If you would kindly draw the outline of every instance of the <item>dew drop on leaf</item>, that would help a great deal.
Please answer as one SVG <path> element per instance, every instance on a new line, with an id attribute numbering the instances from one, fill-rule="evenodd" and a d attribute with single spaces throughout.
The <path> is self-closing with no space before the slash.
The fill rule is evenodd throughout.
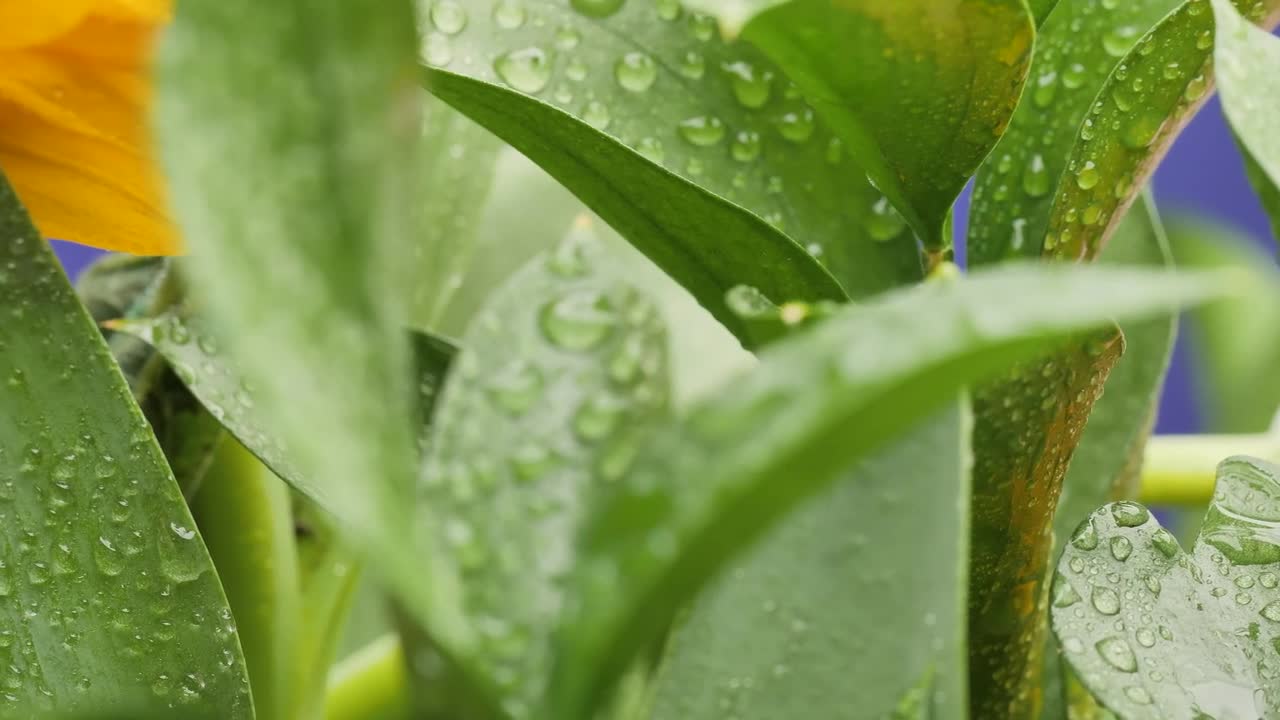
<path id="1" fill-rule="evenodd" d="M 1091 596 L 1091 603 L 1096 611 L 1104 615 L 1115 615 L 1119 613 L 1120 609 L 1120 599 L 1117 593 L 1113 590 L 1104 586 L 1094 586 Z"/>
<path id="2" fill-rule="evenodd" d="M 678 130 L 682 138 L 691 144 L 700 147 L 710 146 L 719 143 L 724 137 L 726 132 L 722 121 L 714 116 L 694 116 L 679 123 Z"/>
<path id="3" fill-rule="evenodd" d="M 499 76 L 514 89 L 527 93 L 537 93 L 544 89 L 550 80 L 550 63 L 545 51 L 536 47 L 529 47 L 502 55 L 494 62 L 494 67 Z"/>
<path id="4" fill-rule="evenodd" d="M 608 298 L 596 291 L 583 291 L 571 292 L 545 305 L 539 315 L 539 323 L 544 336 L 555 345 L 570 350 L 586 350 L 596 346 L 607 338 L 616 323 L 616 314 Z"/>
<path id="5" fill-rule="evenodd" d="M 650 56 L 641 52 L 629 52 L 622 56 L 614 66 L 614 76 L 620 87 L 630 92 L 645 92 L 655 83 L 657 76 L 656 65 Z"/>
<path id="6" fill-rule="evenodd" d="M 1120 671 L 1132 673 L 1137 671 L 1137 662 L 1135 654 L 1127 641 L 1119 637 L 1108 637 L 1097 642 L 1095 647 L 1100 657 L 1111 666 Z"/>

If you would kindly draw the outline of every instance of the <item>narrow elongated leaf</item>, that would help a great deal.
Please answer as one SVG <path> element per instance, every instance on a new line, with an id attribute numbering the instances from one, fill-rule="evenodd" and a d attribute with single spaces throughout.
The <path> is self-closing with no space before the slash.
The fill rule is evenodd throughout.
<path id="1" fill-rule="evenodd" d="M 432 529 L 463 570 L 468 589 L 465 611 L 481 632 L 480 656 L 471 659 L 489 672 L 506 711 L 513 718 L 525 717 L 541 702 L 551 658 L 549 641 L 563 611 L 563 579 L 575 564 L 577 537 L 590 511 L 627 470 L 642 441 L 666 414 L 670 383 L 662 318 L 650 299 L 624 281 L 593 242 L 589 228 L 579 227 L 555 253 L 534 260 L 495 295 L 466 334 L 456 373 L 445 384 L 421 480 L 422 504 L 438 511 L 444 523 Z M 458 691 L 451 678 L 426 678 L 419 689 L 425 699 L 439 701 Z"/>
<path id="2" fill-rule="evenodd" d="M 1208 0 L 1188 0 L 1147 34 L 1108 77 L 1081 128 L 1058 187 L 1044 240 L 1044 252 L 1060 258 L 1090 258 L 1096 255 L 1182 126 L 1206 98 L 1212 81 L 1211 75 L 1214 22 Z M 1248 10 L 1251 20 L 1271 22 L 1265 16 L 1280 7 L 1278 0 L 1232 0 Z"/>
<path id="3" fill-rule="evenodd" d="M 1028 0 L 1028 5 L 1034 16 L 1036 21 L 1037 27 L 1041 27 L 1051 14 L 1055 7 L 1059 4 L 1059 0 Z"/>
<path id="4" fill-rule="evenodd" d="M 760 13 L 747 21 L 741 36 L 759 47 L 793 79 L 820 116 L 824 117 L 877 187 L 882 188 L 929 248 L 951 244 L 946 222 L 955 199 L 1006 128 L 1020 96 L 1030 61 L 1034 26 L 1023 0 L 854 0 L 836 3 L 813 0 L 761 3 Z"/>
<path id="5" fill-rule="evenodd" d="M 968 718 L 964 636 L 968 509 L 967 500 L 970 431 L 969 410 L 965 400 L 927 420 L 847 473 L 833 487 L 803 504 L 702 594 L 670 644 L 655 693 L 653 718 L 708 720 L 732 716 L 748 720 L 813 717 L 849 720 L 888 717 L 899 707 L 932 707 L 929 718 Z M 873 647 L 876 662 L 860 662 Z"/>
<path id="6" fill-rule="evenodd" d="M 160 54 L 158 125 L 177 218 L 203 270 L 193 276 L 214 320 L 227 331 L 228 349 L 255 390 L 255 402 L 289 450 L 290 459 L 421 620 L 459 647 L 470 640 L 457 615 L 456 574 L 431 550 L 404 542 L 410 533 L 415 446 L 408 351 L 402 330 L 406 274 L 401 256 L 416 233 L 418 108 L 416 14 L 407 0 L 338 4 L 309 0 L 262 3 L 251 0 L 194 0 L 182 3 Z M 258 102 L 244 102 L 240 89 L 253 86 Z"/>
<path id="7" fill-rule="evenodd" d="M 0 716 L 17 718 L 118 707 L 186 708 L 193 715 L 209 712 L 232 720 L 253 718 L 246 672 L 228 606 L 207 552 L 155 440 L 102 339 L 5 179 L 0 178 L 0 306 L 7 310 L 0 329 L 0 521 Z"/>
<path id="8" fill-rule="evenodd" d="M 1078 528 L 1062 558 L 1054 584 L 1053 624 L 1066 658 L 1092 693 L 1123 720 L 1185 720 L 1274 717 L 1280 710 L 1280 689 L 1275 680 L 1280 667 L 1274 656 L 1280 612 L 1280 550 L 1272 530 L 1280 513 L 1280 468 L 1258 460 L 1239 456 L 1221 463 L 1215 495 L 1190 554 L 1139 504 L 1121 501 L 1098 510 Z"/>
<path id="9" fill-rule="evenodd" d="M 1101 2 L 1097 0 L 1062 0 L 1036 36 L 1036 51 L 1026 91 L 1005 134 L 976 178 L 968 232 L 968 259 L 974 266 L 997 262 L 1010 257 L 1039 257 L 1057 189 L 1085 120 L 1112 73 L 1147 32 L 1183 0 L 1129 0 L 1125 2 Z"/>
<path id="10" fill-rule="evenodd" d="M 1201 378 L 1196 396 L 1208 430 L 1223 433 L 1263 432 L 1269 428 L 1280 404 L 1280 379 L 1274 370 L 1280 366 L 1280 273 L 1273 255 L 1257 247 L 1252 241 L 1222 226 L 1199 220 L 1180 218 L 1171 223 L 1169 234 L 1178 266 L 1201 269 L 1248 268 L 1258 272 L 1263 280 L 1251 296 L 1231 299 L 1196 309 L 1188 315 L 1187 330 L 1192 355 Z"/>
<path id="11" fill-rule="evenodd" d="M 711 17 L 685 12 L 678 2 L 515 3 L 508 0 L 435 0 L 428 13 L 434 31 L 426 37 L 426 59 L 433 64 L 427 87 L 534 159 L 719 315 L 724 292 L 739 283 L 755 286 L 775 301 L 837 299 L 804 250 L 816 254 L 852 296 L 865 296 L 921 275 L 914 245 L 901 219 L 849 162 L 848 154 L 780 71 L 752 47 L 720 41 Z"/>
<path id="12" fill-rule="evenodd" d="M 1280 237 L 1280 189 L 1266 172 L 1253 157 L 1248 148 L 1242 145 L 1237 136 L 1236 143 L 1241 151 L 1247 178 L 1258 197 L 1263 210 L 1267 213 L 1270 219 L 1273 237 Z"/>
<path id="13" fill-rule="evenodd" d="M 673 613 L 749 540 L 766 530 L 796 504 L 829 484 L 836 476 L 947 402 L 959 389 L 1099 323 L 1107 316 L 1130 317 L 1165 309 L 1170 301 L 1215 293 L 1208 285 L 1187 277 L 1175 278 L 1120 270 L 1012 267 L 957 282 L 931 283 L 843 311 L 763 354 L 758 368 L 699 405 L 686 420 L 663 430 L 648 444 L 606 507 L 593 520 L 573 584 L 575 597 L 562 635 L 550 717 L 580 717 Z"/>

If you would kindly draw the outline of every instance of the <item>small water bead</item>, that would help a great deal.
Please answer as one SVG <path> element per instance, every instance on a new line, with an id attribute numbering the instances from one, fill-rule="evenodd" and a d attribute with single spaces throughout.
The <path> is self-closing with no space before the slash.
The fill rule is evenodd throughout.
<path id="1" fill-rule="evenodd" d="M 616 315 L 610 302 L 603 294 L 589 290 L 577 290 L 545 305 L 540 313 L 539 324 L 546 337 L 555 345 L 570 350 L 585 350 L 595 347 L 611 333 L 616 323 Z"/>
<path id="2" fill-rule="evenodd" d="M 528 411 L 541 396 L 544 385 L 542 374 L 537 368 L 523 361 L 516 361 L 503 370 L 489 385 L 487 389 L 490 396 L 501 409 L 510 415 L 518 416 Z"/>
<path id="3" fill-rule="evenodd" d="M 1113 557 L 1119 561 L 1126 561 L 1132 552 L 1132 545 L 1128 538 L 1120 536 L 1111 538 L 1110 543 L 1110 550 Z"/>
<path id="4" fill-rule="evenodd" d="M 790 111 L 783 114 L 778 118 L 776 125 L 781 136 L 788 141 L 799 144 L 807 142 L 814 133 L 816 124 L 813 110 L 807 107 L 796 111 Z"/>
<path id="5" fill-rule="evenodd" d="M 1056 577 L 1053 586 L 1053 604 L 1057 607 L 1069 607 L 1079 602 L 1081 597 L 1068 581 L 1061 577 Z"/>
<path id="6" fill-rule="evenodd" d="M 585 401 L 574 415 L 573 428 L 579 438 L 587 442 L 595 442 L 610 436 L 619 426 L 627 411 L 627 403 L 608 395 L 596 395 Z"/>
<path id="7" fill-rule="evenodd" d="M 1114 615 L 1118 614 L 1121 605 L 1119 595 L 1113 590 L 1104 586 L 1094 586 L 1091 596 L 1091 603 L 1098 612 L 1104 615 Z"/>
<path id="8" fill-rule="evenodd" d="M 716 21 L 712 16 L 701 13 L 695 13 L 690 16 L 689 26 L 691 34 L 698 40 L 704 42 L 710 41 L 715 34 L 716 26 Z"/>
<path id="9" fill-rule="evenodd" d="M 565 24 L 561 26 L 555 31 L 554 42 L 556 48 L 563 51 L 569 51 L 575 49 L 579 44 L 581 40 L 581 36 L 577 29 L 572 25 Z"/>
<path id="10" fill-rule="evenodd" d="M 1156 644 L 1156 635 L 1154 631 L 1146 626 L 1138 629 L 1135 633 L 1135 637 L 1141 647 L 1150 648 Z"/>
<path id="11" fill-rule="evenodd" d="M 1089 159 L 1084 165 L 1076 174 L 1076 184 L 1082 190 L 1089 190 L 1095 187 L 1100 180 L 1100 174 L 1094 162 Z"/>
<path id="12" fill-rule="evenodd" d="M 705 75 L 706 63 L 704 56 L 695 51 L 687 51 L 680 60 L 678 70 L 684 77 L 695 80 L 699 80 Z"/>
<path id="13" fill-rule="evenodd" d="M 494 23 L 501 29 L 514 30 L 523 26 L 527 17 L 526 9 L 520 0 L 500 0 L 494 7 L 493 14 Z"/>
<path id="14" fill-rule="evenodd" d="M 1072 546 L 1080 550 L 1089 551 L 1095 549 L 1099 543 L 1099 537 L 1092 518 L 1088 518 L 1076 530 L 1071 539 Z"/>
<path id="15" fill-rule="evenodd" d="M 714 116 L 696 116 L 680 122 L 678 129 L 679 134 L 689 143 L 696 146 L 703 147 L 714 145 L 720 142 L 725 137 L 726 131 L 722 121 Z"/>
<path id="16" fill-rule="evenodd" d="M 656 164 L 663 164 L 665 157 L 665 150 L 661 141 L 652 137 L 644 137 L 637 143 L 636 148 L 637 152 Z"/>
<path id="17" fill-rule="evenodd" d="M 614 68 L 615 79 L 622 88 L 630 92 L 645 92 L 655 83 L 657 76 L 656 64 L 649 55 L 639 52 L 629 52 L 617 61 Z"/>
<path id="18" fill-rule="evenodd" d="M 746 130 L 736 133 L 731 148 L 731 154 L 734 159 L 740 162 L 751 162 L 757 159 L 761 152 L 761 138 L 757 132 L 750 130 Z"/>
<path id="19" fill-rule="evenodd" d="M 757 70 L 754 66 L 746 62 L 739 61 L 723 64 L 722 69 L 730 76 L 732 90 L 738 102 L 744 107 L 751 109 L 759 109 L 768 103 L 771 93 L 773 76 L 771 72 Z"/>
<path id="20" fill-rule="evenodd" d="M 1280 622 L 1280 600 L 1275 600 L 1262 607 L 1259 613 L 1265 618 L 1274 622 Z"/>
<path id="21" fill-rule="evenodd" d="M 467 14 L 465 8 L 454 0 L 439 0 L 430 9 L 429 16 L 432 23 L 439 31 L 448 35 L 453 35 L 462 31 L 467 23 Z"/>
<path id="22" fill-rule="evenodd" d="M 571 7 L 577 12 L 583 15 L 594 18 L 603 18 L 608 17 L 618 12 L 624 4 L 624 0 L 570 0 Z"/>
<path id="23" fill-rule="evenodd" d="M 1145 507 L 1130 501 L 1121 501 L 1110 505 L 1110 511 L 1113 519 L 1120 527 L 1135 527 L 1145 524 L 1150 518 L 1150 513 Z"/>
<path id="24" fill-rule="evenodd" d="M 549 82 L 551 74 L 549 57 L 541 48 L 529 47 L 499 56 L 494 63 L 494 67 L 501 79 L 513 88 L 522 92 L 533 94 L 542 91 Z"/>
<path id="25" fill-rule="evenodd" d="M 1032 96 L 1033 103 L 1038 107 L 1045 108 L 1051 104 L 1056 94 L 1058 85 L 1058 76 L 1056 72 L 1051 71 L 1039 76 L 1036 81 Z"/>
<path id="26" fill-rule="evenodd" d="M 592 100 L 585 105 L 581 113 L 581 119 L 589 125 L 598 130 L 605 130 L 610 124 L 611 120 L 611 116 L 607 106 L 596 100 Z"/>
<path id="27" fill-rule="evenodd" d="M 1083 86 L 1087 76 L 1087 70 L 1081 63 L 1072 63 L 1065 68 L 1062 74 L 1062 83 L 1065 88 L 1074 90 Z"/>
<path id="28" fill-rule="evenodd" d="M 511 467 L 517 479 L 527 482 L 535 480 L 549 472 L 557 463 L 558 459 L 554 453 L 542 444 L 532 442 L 528 442 L 517 448 L 510 457 Z"/>
<path id="29" fill-rule="evenodd" d="M 1259 575 L 1258 581 L 1264 588 L 1273 589 L 1280 585 L 1280 579 L 1274 573 L 1268 572 L 1264 572 Z"/>
<path id="30" fill-rule="evenodd" d="M 1039 154 L 1034 154 L 1030 160 L 1022 178 L 1022 188 L 1027 195 L 1033 198 L 1041 197 L 1049 193 L 1051 180 L 1043 157 Z"/>
<path id="31" fill-rule="evenodd" d="M 1159 528 L 1151 535 L 1151 543 L 1165 558 L 1172 558 L 1177 554 L 1180 549 L 1176 539 L 1165 529 Z"/>
<path id="32" fill-rule="evenodd" d="M 1079 573 L 1083 572 L 1085 568 L 1085 564 L 1083 559 L 1079 557 L 1071 557 L 1068 564 L 1070 568 L 1073 572 Z"/>
<path id="33" fill-rule="evenodd" d="M 1143 688 L 1139 686 L 1129 686 L 1124 689 L 1125 696 L 1137 704 L 1148 705 L 1153 702 L 1151 695 Z"/>
<path id="34" fill-rule="evenodd" d="M 873 203 L 864 223 L 864 227 L 873 240 L 884 242 L 898 237 L 906 227 L 906 222 L 889 201 L 887 197 L 881 196 L 877 201 Z"/>
<path id="35" fill-rule="evenodd" d="M 682 15 L 682 8 L 680 0 L 655 0 L 655 10 L 660 19 L 668 21 L 675 21 Z"/>
<path id="36" fill-rule="evenodd" d="M 1132 649 L 1124 639 L 1119 637 L 1108 637 L 1096 643 L 1095 647 L 1100 657 L 1111 666 L 1123 672 L 1133 673 L 1137 671 L 1137 662 L 1136 657 Z"/>
<path id="37" fill-rule="evenodd" d="M 588 74 L 588 67 L 580 58 L 571 58 L 565 67 L 565 77 L 571 81 L 578 82 L 585 80 Z"/>

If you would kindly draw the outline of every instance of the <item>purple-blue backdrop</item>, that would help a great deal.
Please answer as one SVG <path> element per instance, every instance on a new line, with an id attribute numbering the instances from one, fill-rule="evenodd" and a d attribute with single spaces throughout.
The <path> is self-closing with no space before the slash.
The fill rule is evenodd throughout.
<path id="1" fill-rule="evenodd" d="M 1155 180 L 1156 195 L 1163 212 L 1185 211 L 1215 217 L 1236 227 L 1260 243 L 1270 245 L 1273 241 L 1267 220 L 1245 177 L 1241 161 L 1215 98 L 1185 130 L 1158 171 Z M 1180 343 L 1164 394 L 1157 428 L 1159 432 L 1194 432 L 1200 427 L 1193 389 L 1194 380 L 1185 349 Z M 54 241 L 55 248 L 73 277 L 100 252 L 70 243 Z M 967 215 L 967 196 L 959 209 L 956 226 L 963 227 Z"/>

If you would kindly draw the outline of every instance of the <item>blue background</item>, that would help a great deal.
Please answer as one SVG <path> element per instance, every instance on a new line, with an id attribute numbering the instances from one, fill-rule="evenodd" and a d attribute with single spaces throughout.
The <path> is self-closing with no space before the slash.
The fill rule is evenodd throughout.
<path id="1" fill-rule="evenodd" d="M 1162 214 L 1184 212 L 1216 218 L 1269 247 L 1274 243 L 1267 219 L 1247 181 L 1241 160 L 1222 115 L 1219 102 L 1215 99 L 1203 109 L 1182 134 L 1157 172 L 1154 182 L 1155 192 Z M 1156 431 L 1165 433 L 1194 432 L 1200 427 L 1194 392 L 1194 372 L 1182 342 L 1175 351 L 1174 363 L 1164 393 Z M 75 244 L 55 241 L 55 248 L 72 277 L 101 252 Z M 963 228 L 966 217 L 965 198 L 957 212 L 957 227 Z"/>

